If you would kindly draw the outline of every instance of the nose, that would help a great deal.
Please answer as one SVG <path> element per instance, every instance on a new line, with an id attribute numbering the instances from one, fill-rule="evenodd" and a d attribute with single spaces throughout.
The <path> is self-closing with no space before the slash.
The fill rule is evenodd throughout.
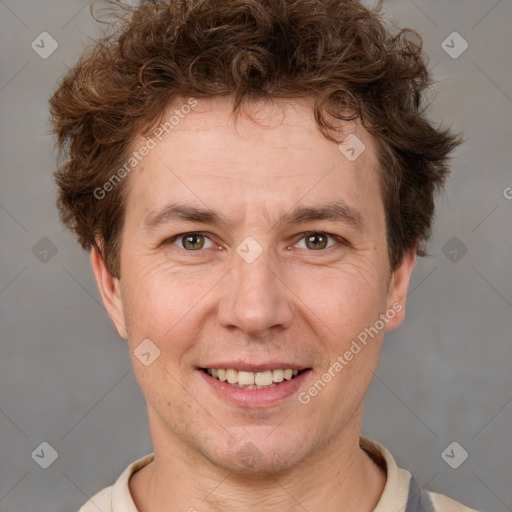
<path id="1" fill-rule="evenodd" d="M 266 336 L 273 329 L 287 329 L 292 325 L 294 310 L 292 300 L 293 294 L 286 284 L 284 278 L 279 271 L 279 265 L 275 264 L 269 250 L 264 250 L 260 256 L 250 264 L 237 254 L 234 255 L 234 264 L 224 283 L 223 294 L 218 309 L 218 321 L 222 327 L 232 329 L 238 328 L 248 336 L 257 338 Z"/>

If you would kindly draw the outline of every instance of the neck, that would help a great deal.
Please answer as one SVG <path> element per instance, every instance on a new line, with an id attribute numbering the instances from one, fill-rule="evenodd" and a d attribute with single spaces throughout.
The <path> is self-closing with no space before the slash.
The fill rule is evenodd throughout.
<path id="1" fill-rule="evenodd" d="M 359 428 L 350 432 L 343 432 L 329 444 L 299 465 L 285 472 L 273 474 L 240 474 L 217 467 L 189 447 L 177 440 L 171 444 L 155 445 L 155 457 L 153 462 L 135 473 L 129 483 L 130 491 L 139 512 L 153 512 L 157 510 L 163 512 L 218 512 L 226 510 L 243 510 L 249 512 L 294 512 L 299 509 L 332 512 L 347 511 L 370 512 L 374 510 L 382 494 L 386 480 L 385 471 L 378 467 L 369 456 L 359 445 Z"/>

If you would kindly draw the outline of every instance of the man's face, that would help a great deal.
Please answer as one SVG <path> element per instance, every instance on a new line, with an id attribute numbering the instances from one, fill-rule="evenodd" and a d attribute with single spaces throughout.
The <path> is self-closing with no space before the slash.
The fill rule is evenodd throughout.
<path id="1" fill-rule="evenodd" d="M 252 104 L 255 121 L 241 115 L 235 123 L 228 100 L 203 100 L 134 168 L 129 177 L 125 224 L 121 249 L 121 279 L 113 281 L 111 297 L 102 292 L 110 314 L 122 336 L 127 337 L 135 373 L 146 399 L 155 451 L 181 447 L 188 456 L 234 471 L 281 471 L 317 455 L 330 443 L 359 434 L 363 400 L 376 366 L 383 333 L 379 315 L 388 313 L 385 329 L 396 327 L 403 319 L 405 295 L 414 257 L 409 255 L 395 274 L 390 276 L 386 240 L 385 217 L 380 191 L 374 141 L 360 125 L 344 123 L 344 138 L 352 133 L 366 146 L 362 154 L 352 161 L 322 135 L 314 119 L 312 105 L 295 101 Z M 239 378 L 252 379 L 251 371 L 259 371 L 256 384 L 274 376 L 285 381 L 264 389 L 242 389 L 205 373 L 205 368 L 246 371 Z M 214 211 L 224 222 L 207 219 L 187 220 L 177 215 L 159 215 L 170 205 Z M 304 208 L 323 209 L 339 214 L 329 218 L 293 214 Z M 149 365 L 141 363 L 139 346 L 145 339 L 146 362 L 159 354 Z M 302 371 L 292 380 L 286 380 L 285 368 Z M 179 105 L 174 105 L 164 119 L 168 119 Z M 228 372 L 231 381 L 237 374 Z"/>

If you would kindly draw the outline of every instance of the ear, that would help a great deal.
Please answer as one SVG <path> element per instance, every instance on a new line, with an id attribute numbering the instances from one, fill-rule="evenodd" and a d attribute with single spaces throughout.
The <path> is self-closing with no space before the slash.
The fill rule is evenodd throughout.
<path id="1" fill-rule="evenodd" d="M 392 274 L 388 293 L 387 306 L 387 311 L 394 311 L 395 315 L 386 323 L 385 330 L 391 330 L 399 326 L 403 321 L 405 317 L 407 294 L 410 279 L 416 259 L 416 246 L 408 252 L 404 253 L 403 259 L 399 267 Z"/>
<path id="2" fill-rule="evenodd" d="M 114 324 L 121 338 L 128 339 L 128 334 L 125 326 L 124 317 L 124 310 L 121 295 L 119 279 L 112 276 L 108 270 L 101 255 L 93 245 L 91 252 L 91 263 L 96 282 L 104 305 L 110 318 Z"/>

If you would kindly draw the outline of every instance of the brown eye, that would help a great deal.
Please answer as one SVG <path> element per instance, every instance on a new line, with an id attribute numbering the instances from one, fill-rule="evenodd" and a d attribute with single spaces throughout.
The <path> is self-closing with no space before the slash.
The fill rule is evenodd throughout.
<path id="1" fill-rule="evenodd" d="M 309 249 L 314 251 L 321 250 L 328 248 L 336 244 L 327 245 L 329 238 L 333 238 L 332 236 L 322 232 L 312 232 L 314 233 L 309 233 L 304 236 L 301 240 L 305 240 L 305 248 Z"/>
<path id="2" fill-rule="evenodd" d="M 169 240 L 169 243 L 175 244 L 180 240 L 181 244 L 177 246 L 188 251 L 198 251 L 205 248 L 205 243 L 206 240 L 210 241 L 211 246 L 206 248 L 214 247 L 212 243 L 207 236 L 201 233 L 184 233 L 186 234 L 181 234 L 174 237 Z"/>
<path id="3" fill-rule="evenodd" d="M 193 235 L 188 235 L 183 237 L 183 245 L 185 249 L 189 249 L 193 250 L 202 248 L 204 244 L 204 238 L 202 235 L 198 235 L 192 234 Z"/>

